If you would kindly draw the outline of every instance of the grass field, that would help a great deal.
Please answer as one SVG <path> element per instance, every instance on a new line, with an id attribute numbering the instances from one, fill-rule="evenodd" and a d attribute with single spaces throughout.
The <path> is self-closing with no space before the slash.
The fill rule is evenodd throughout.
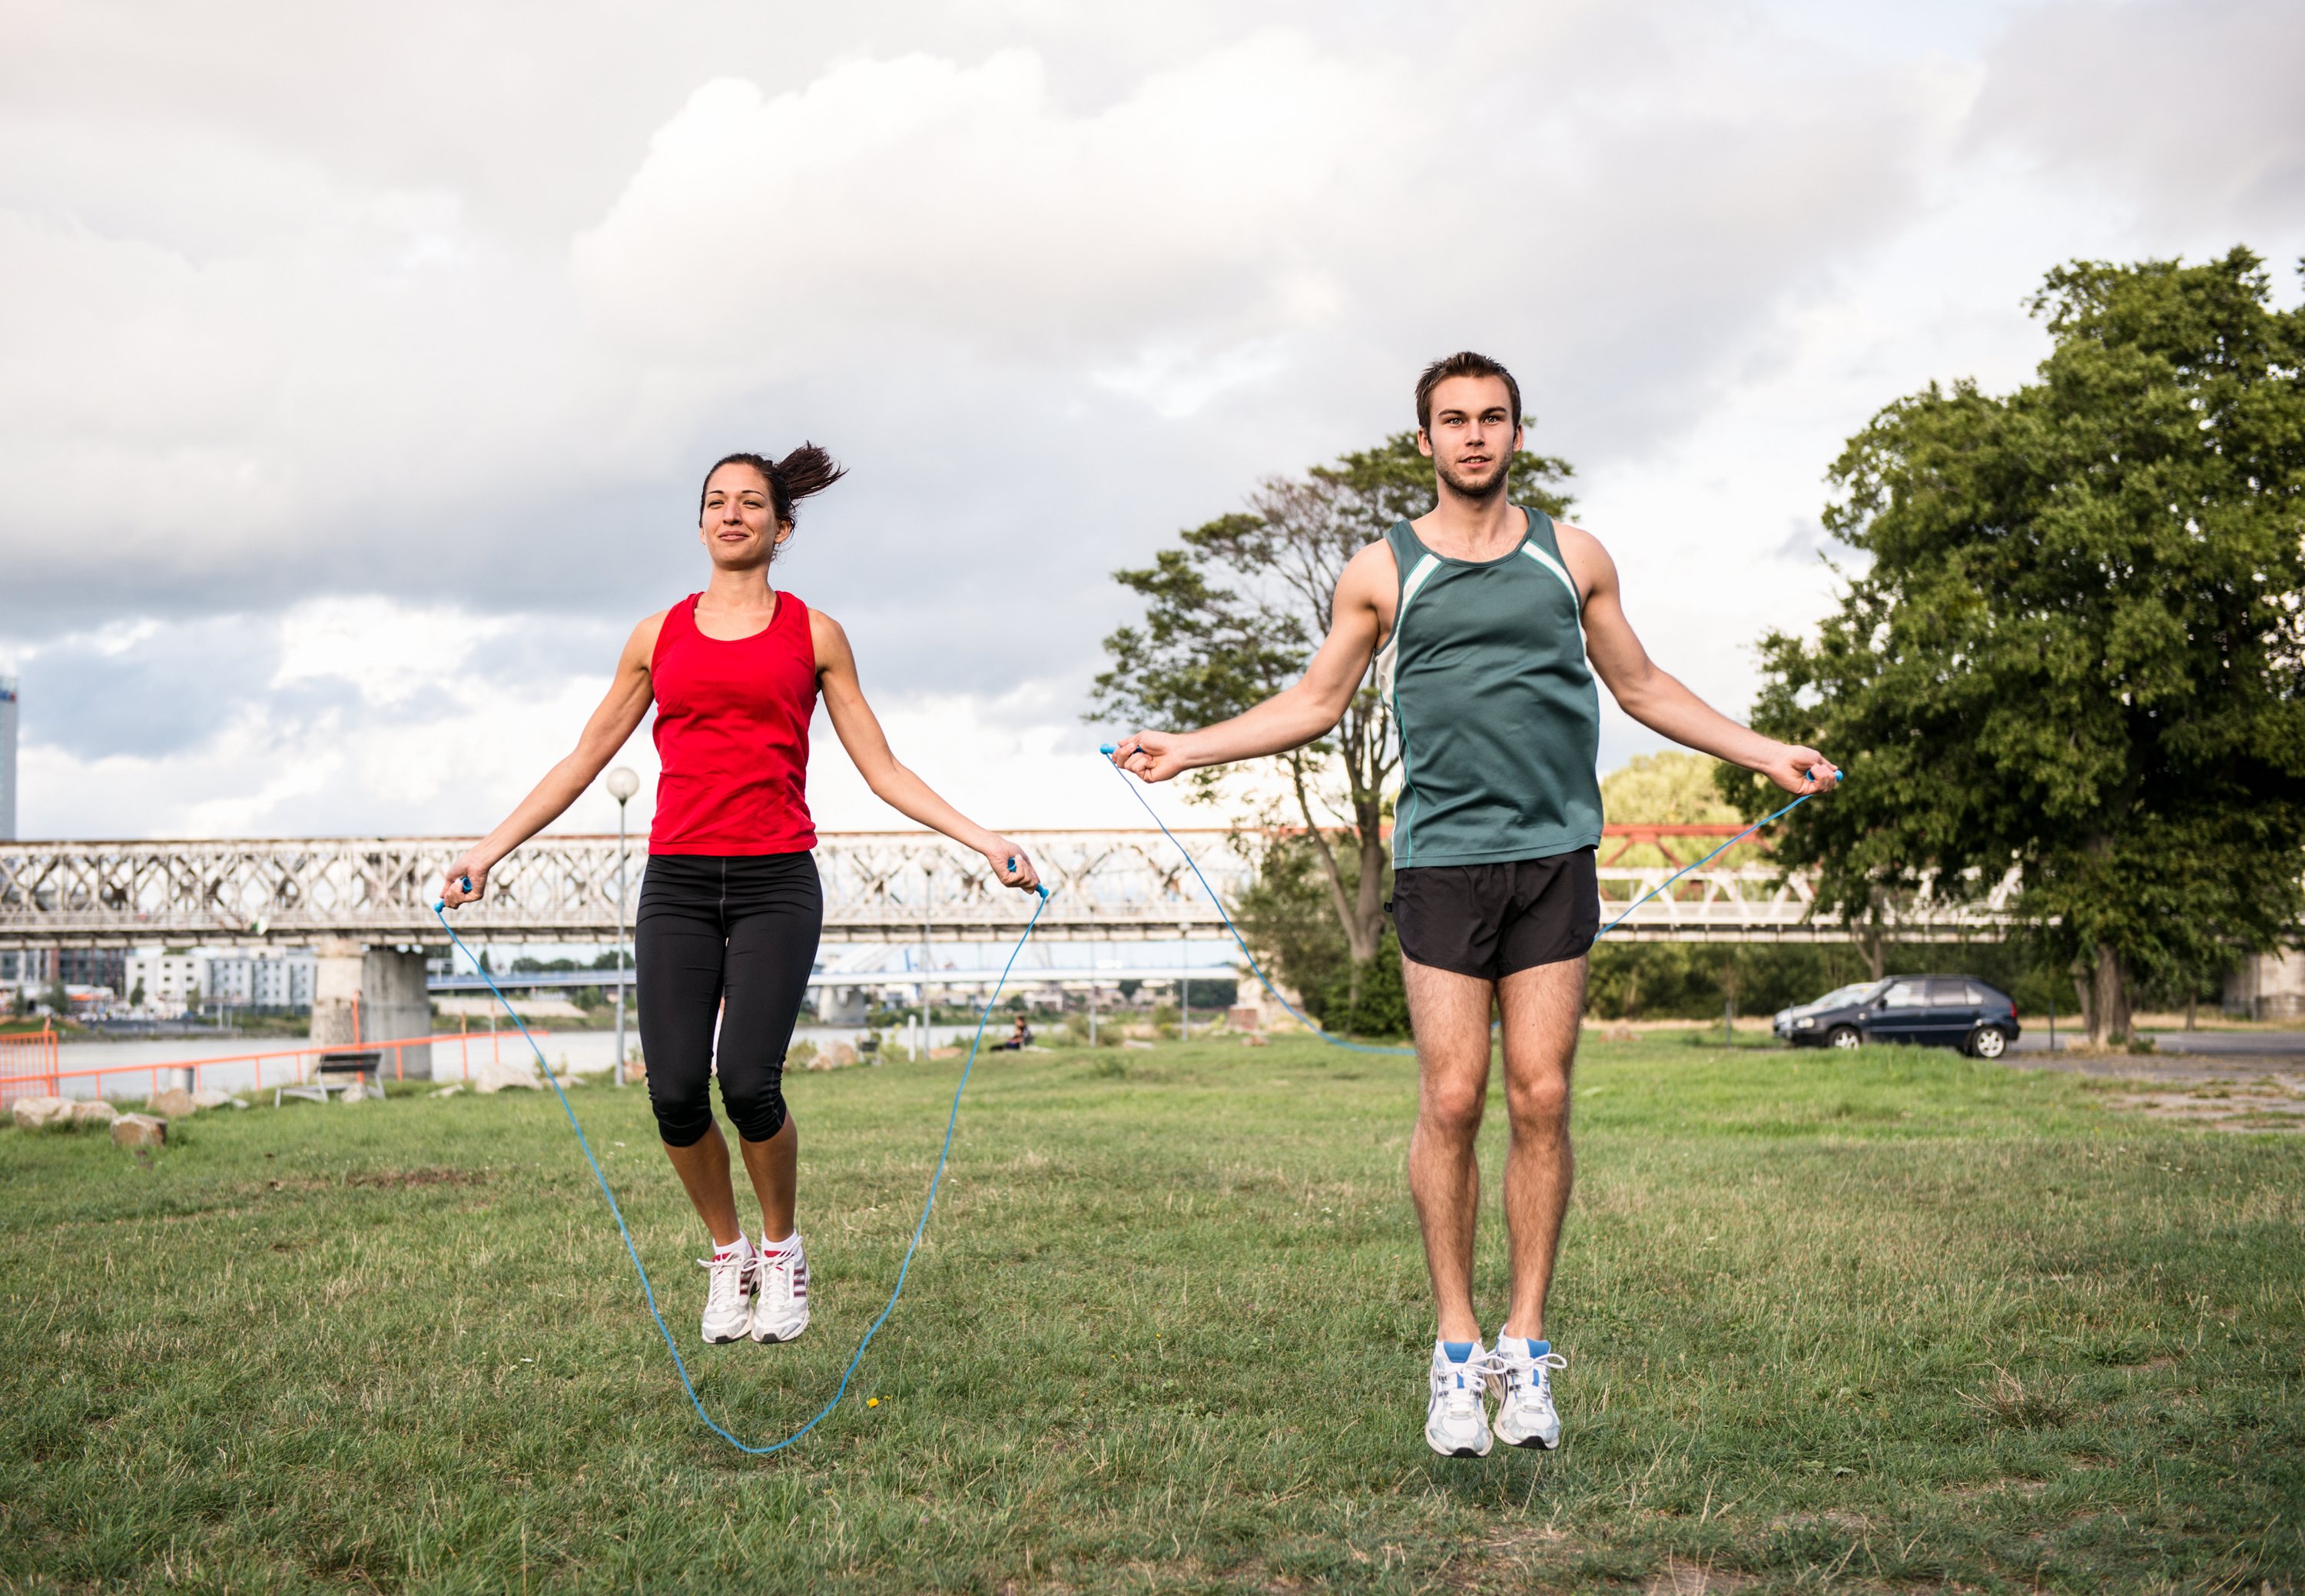
<path id="1" fill-rule="evenodd" d="M 1299 1042 L 1038 1054 L 979 1067 L 930 1240 L 844 1408 L 790 1454 L 748 1460 L 703 1431 L 685 1405 L 599 1197 L 549 1094 L 208 1114 L 145 1163 L 92 1134 L 1 1132 L 0 1588 L 823 1591 L 1672 1590 L 2291 1591 L 2305 1566 L 2305 1139 L 2211 1132 L 2110 1112 L 2088 1083 L 1907 1051 L 1723 1053 L 1697 1038 L 1587 1045 L 1577 1085 L 1580 1182 L 1552 1310 L 1569 1440 L 1561 1453 L 1438 1460 L 1420 1438 L 1431 1312 L 1402 1179 L 1413 1068 Z M 748 1439 L 777 1438 L 821 1404 L 888 1286 L 927 1178 L 957 1065 L 934 1063 L 796 1077 L 816 1326 L 793 1347 L 697 1349 L 692 1361 L 713 1413 Z M 686 1345 L 695 1337 L 698 1242 L 637 1093 L 574 1092 Z M 1481 1253 L 1484 1310 L 1501 1310 L 1503 1251 L 1491 1230 Z"/>

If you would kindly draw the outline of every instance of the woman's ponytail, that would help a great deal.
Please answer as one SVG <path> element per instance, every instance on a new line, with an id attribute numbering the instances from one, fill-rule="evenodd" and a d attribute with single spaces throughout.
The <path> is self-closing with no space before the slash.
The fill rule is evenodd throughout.
<path id="1" fill-rule="evenodd" d="M 806 442 L 778 462 L 749 451 L 731 454 L 717 461 L 705 478 L 707 491 L 713 474 L 728 464 L 742 464 L 756 470 L 769 485 L 774 518 L 778 524 L 794 525 L 797 502 L 822 491 L 846 474 L 825 449 Z M 704 493 L 700 491 L 700 517 L 703 510 Z"/>

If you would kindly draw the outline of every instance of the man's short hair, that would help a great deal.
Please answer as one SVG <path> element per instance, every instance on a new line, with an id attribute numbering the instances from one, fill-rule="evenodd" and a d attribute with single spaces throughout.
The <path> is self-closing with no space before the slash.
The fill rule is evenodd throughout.
<path id="1" fill-rule="evenodd" d="M 1500 379 L 1507 388 L 1513 425 L 1521 424 L 1521 395 L 1516 380 L 1501 363 L 1467 349 L 1433 361 L 1421 374 L 1415 389 L 1416 409 L 1420 430 L 1429 431 L 1433 392 L 1441 381 L 1456 377 L 1490 377 Z"/>

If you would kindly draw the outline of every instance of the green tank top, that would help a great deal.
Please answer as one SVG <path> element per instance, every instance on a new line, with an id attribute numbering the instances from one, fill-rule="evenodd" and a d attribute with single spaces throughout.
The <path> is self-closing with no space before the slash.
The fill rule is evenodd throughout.
<path id="1" fill-rule="evenodd" d="M 1560 854 L 1599 844 L 1603 817 L 1595 771 L 1598 737 L 1597 694 L 1586 656 L 1577 589 L 1561 559 L 1551 517 L 1526 509 L 1527 532 L 1515 550 L 1485 563 L 1448 559 L 1427 549 L 1406 519 L 1387 532 L 1399 582 L 1393 631 L 1378 658 L 1378 682 L 1399 733 L 1403 780 L 1391 836 L 1395 868 L 1504 862 Z"/>

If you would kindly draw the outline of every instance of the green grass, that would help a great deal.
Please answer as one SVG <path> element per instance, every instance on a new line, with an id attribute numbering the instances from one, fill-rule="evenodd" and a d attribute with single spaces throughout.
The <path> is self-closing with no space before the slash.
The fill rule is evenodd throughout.
<path id="1" fill-rule="evenodd" d="M 1580 1176 L 1552 1311 L 1569 1441 L 1560 1453 L 1441 1461 L 1420 1438 L 1431 1309 L 1401 1175 L 1414 1087 L 1408 1061 L 1335 1054 L 1308 1041 L 1026 1055 L 979 1067 L 928 1244 L 845 1406 L 794 1451 L 763 1461 L 727 1450 L 687 1410 L 599 1196 L 549 1095 L 207 1114 L 146 1163 L 89 1134 L 0 1132 L 0 1586 L 12 1590 L 865 1591 L 1626 1589 L 2286 1590 L 2305 1568 L 2305 1140 L 2207 1131 L 2109 1113 L 2083 1082 L 1908 1051 L 1724 1053 L 1671 1040 L 1587 1046 L 1576 1088 Z M 938 1063 L 796 1077 L 817 1322 L 795 1346 L 694 1349 L 700 1387 L 714 1415 L 748 1439 L 778 1438 L 821 1403 L 889 1285 L 927 1178 L 957 1065 Z M 653 1139 L 641 1093 L 575 1092 L 687 1350 L 701 1295 L 696 1231 Z M 1504 1259 L 1492 1216 L 1480 1258 L 1484 1311 L 1501 1311 Z"/>

